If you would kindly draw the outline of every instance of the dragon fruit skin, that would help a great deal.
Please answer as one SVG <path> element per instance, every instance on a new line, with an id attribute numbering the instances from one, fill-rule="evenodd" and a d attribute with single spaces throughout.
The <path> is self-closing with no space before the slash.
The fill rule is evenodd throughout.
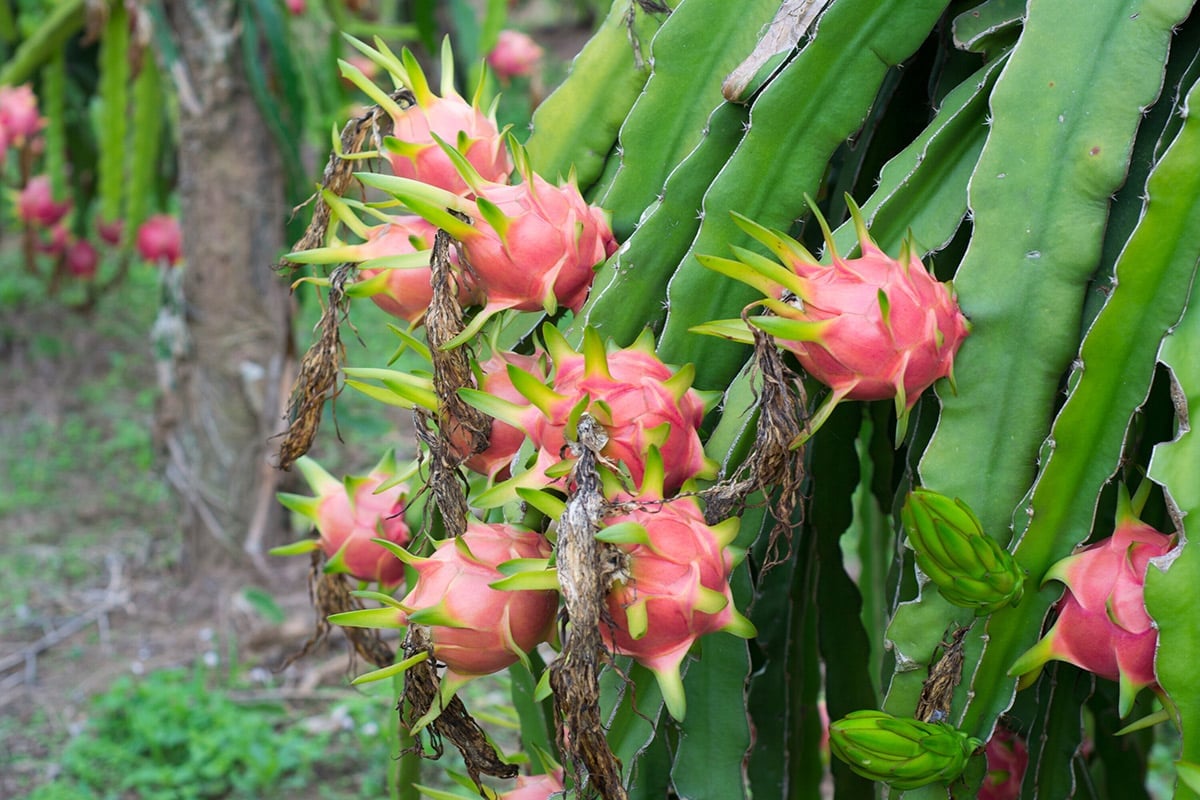
<path id="1" fill-rule="evenodd" d="M 449 233 L 460 243 L 467 262 L 464 268 L 476 278 L 487 300 L 465 331 L 448 344 L 455 347 L 475 335 L 489 318 L 503 310 L 538 311 L 554 314 L 563 306 L 579 312 L 595 277 L 595 268 L 618 248 L 605 211 L 586 202 L 573 180 L 555 186 L 533 172 L 521 147 L 510 138 L 522 183 L 512 184 L 488 181 L 451 146 L 441 141 L 442 149 L 454 162 L 475 195 L 469 199 L 411 179 L 355 173 L 364 184 L 388 192 L 408 208 Z"/>
<path id="2" fill-rule="evenodd" d="M 545 51 L 528 35 L 517 30 L 505 29 L 499 32 L 496 43 L 487 56 L 487 63 L 503 81 L 514 77 L 531 75 L 539 65 Z"/>
<path id="3" fill-rule="evenodd" d="M 496 800 L 548 800 L 562 796 L 564 789 L 563 779 L 564 775 L 562 768 L 557 768 L 554 772 L 541 775 L 529 776 L 517 776 L 515 788 L 499 795 Z"/>
<path id="4" fill-rule="evenodd" d="M 613 624 L 600 630 L 607 646 L 615 653 L 628 655 L 655 673 L 669 711 L 675 719 L 683 719 L 686 707 L 679 667 L 694 641 L 705 634 L 723 630 L 742 636 L 754 635 L 753 625 L 735 609 L 729 580 L 735 561 L 735 551 L 729 547 L 738 531 L 738 518 L 732 518 L 713 526 L 707 524 L 698 498 L 685 496 L 661 503 L 661 460 L 653 455 L 639 498 L 627 504 L 628 512 L 609 517 L 597 537 L 605 539 L 605 530 L 620 526 L 638 531 L 632 539 L 615 542 L 628 556 L 628 569 L 611 587 L 605 602 Z"/>
<path id="5" fill-rule="evenodd" d="M 674 492 L 690 479 L 715 475 L 715 464 L 705 456 L 698 432 L 705 409 L 705 399 L 690 386 L 694 370 L 689 367 L 675 371 L 655 356 L 652 337 L 647 334 L 628 348 L 607 351 L 594 329 L 586 329 L 582 354 L 572 349 L 552 325 L 542 329 L 555 374 L 548 387 L 539 377 L 510 366 L 509 374 L 524 403 L 504 401 L 477 391 L 461 393 L 476 407 L 524 432 L 538 450 L 537 461 L 529 471 L 513 478 L 526 486 L 544 486 L 551 481 L 547 471 L 562 459 L 575 415 L 585 407 L 610 437 L 601 455 L 624 464 L 636 484 L 643 483 L 648 453 L 654 446 L 668 465 L 663 483 L 667 492 Z"/>
<path id="6" fill-rule="evenodd" d="M 903 397 L 906 410 L 911 408 L 920 394 L 938 379 L 950 375 L 957 346 L 968 333 L 967 324 L 949 288 L 934 279 L 909 249 L 898 262 L 882 251 L 868 237 L 861 240 L 862 256 L 852 259 L 835 258 L 831 267 L 797 267 L 807 286 L 797 318 L 828 323 L 815 341 L 780 341 L 783 346 L 795 353 L 805 370 L 848 400 L 871 400 Z M 879 295 L 887 297 L 886 311 Z"/>
<path id="7" fill-rule="evenodd" d="M 491 396 L 514 403 L 523 402 L 524 398 L 513 384 L 507 366 L 511 365 L 544 381 L 547 371 L 544 362 L 544 354 L 525 355 L 508 352 L 498 352 L 478 364 L 478 385 L 480 390 Z M 523 430 L 502 420 L 493 420 L 488 448 L 467 458 L 464 464 L 468 469 L 494 479 L 501 480 L 509 477 L 511 463 L 526 438 Z M 460 452 L 465 448 L 460 436 L 457 442 L 452 432 L 451 440 Z"/>
<path id="8" fill-rule="evenodd" d="M 53 199 L 50 177 L 43 174 L 31 178 L 17 196 L 16 211 L 18 218 L 25 222 L 51 228 L 57 224 L 68 212 L 72 205 L 70 199 L 55 203 Z"/>
<path id="9" fill-rule="evenodd" d="M 658 359 L 649 340 L 645 339 L 628 348 L 606 352 L 602 363 L 598 358 L 591 364 L 583 354 L 559 353 L 555 359 L 554 391 L 566 399 L 558 404 L 553 416 L 540 418 L 530 433 L 531 438 L 546 455 L 558 454 L 566 444 L 564 435 L 571 409 L 585 396 L 591 399 L 592 412 L 610 437 L 602 455 L 626 464 L 635 483 L 642 484 L 645 474 L 645 459 L 651 445 L 657 446 L 667 467 L 664 483 L 666 492 L 675 492 L 687 479 L 712 473 L 712 465 L 705 457 L 698 433 L 705 410 L 704 400 L 690 386 L 690 380 L 677 380 L 678 373 Z"/>
<path id="10" fill-rule="evenodd" d="M 1027 745 L 1020 735 L 1004 727 L 997 727 L 991 738 L 986 742 L 985 753 L 987 764 L 987 773 L 977 796 L 977 800 L 1018 800 L 1025 772 L 1028 766 L 1029 756 Z"/>
<path id="11" fill-rule="evenodd" d="M 176 217 L 164 214 L 157 214 L 149 217 L 140 225 L 136 233 L 136 247 L 143 260 L 153 263 L 177 264 L 182 258 L 182 232 L 179 221 Z"/>
<path id="12" fill-rule="evenodd" d="M 422 320 L 432 300 L 431 267 L 426 266 L 409 268 L 375 268 L 365 267 L 360 270 L 361 290 L 369 290 L 371 300 L 386 313 L 412 323 Z M 373 259 L 412 254 L 431 248 L 436 230 L 434 226 L 417 216 L 407 215 L 394 217 L 391 221 L 368 229 L 364 243 L 341 248 L 351 261 L 368 262 Z M 469 281 L 463 278 L 457 300 L 463 307 L 477 302 L 478 294 Z"/>
<path id="13" fill-rule="evenodd" d="M 572 181 L 557 187 L 529 171 L 521 184 L 487 184 L 478 186 L 478 198 L 492 205 L 497 213 L 479 219 L 480 224 L 462 240 L 467 259 L 487 294 L 487 314 L 506 309 L 555 312 L 562 305 L 577 313 L 585 301 L 593 280 L 595 267 L 615 252 L 617 246 L 604 211 L 588 205 Z"/>
<path id="14" fill-rule="evenodd" d="M 277 497 L 283 505 L 311 519 L 319 534 L 319 546 L 327 557 L 326 572 L 345 573 L 360 581 L 375 581 L 388 590 L 397 586 L 404 581 L 404 564 L 372 539 L 380 538 L 403 547 L 411 540 L 411 532 L 404 518 L 406 488 L 402 483 L 379 492 L 379 487 L 391 480 L 395 472 L 394 454 L 388 452 L 367 476 L 350 477 L 340 482 L 307 455 L 295 463 L 317 496 L 311 497 L 282 493 Z"/>
<path id="15" fill-rule="evenodd" d="M 0 141 L 20 147 L 30 141 L 46 124 L 46 120 L 38 112 L 37 98 L 30 84 L 25 84 L 18 86 L 0 86 Z"/>
<path id="16" fill-rule="evenodd" d="M 489 585 L 505 577 L 497 566 L 513 559 L 546 558 L 550 555 L 550 543 L 541 534 L 511 525 L 470 520 L 462 536 L 440 542 L 432 556 L 409 560 L 418 575 L 414 587 L 399 603 L 408 622 L 428 625 L 436 659 L 448 667 L 443 682 L 451 685 L 507 668 L 551 635 L 558 600 L 555 590 L 500 590 Z"/>
<path id="17" fill-rule="evenodd" d="M 1010 668 L 1009 674 L 1022 676 L 1022 686 L 1031 683 L 1047 660 L 1065 661 L 1104 678 L 1117 681 L 1120 687 L 1119 711 L 1122 717 L 1127 716 L 1140 689 L 1157 685 L 1153 666 L 1158 634 L 1144 604 L 1144 582 L 1150 559 L 1167 554 L 1174 546 L 1176 540 L 1141 522 L 1123 505 L 1112 536 L 1085 547 L 1055 564 L 1047 571 L 1044 580 L 1059 580 L 1067 589 L 1057 606 L 1058 616 L 1051 630 Z"/>
<path id="18" fill-rule="evenodd" d="M 459 196 L 465 196 L 473 190 L 453 159 L 443 148 L 439 141 L 448 143 L 487 181 L 506 182 L 514 167 L 495 119 L 494 110 L 484 113 L 475 101 L 470 103 L 455 91 L 453 84 L 453 57 L 447 42 L 442 53 L 441 96 L 435 94 L 417 61 L 406 48 L 399 59 L 385 57 L 364 45 L 356 44 L 365 56 L 387 67 L 393 78 L 411 90 L 416 101 L 415 105 L 392 113 L 392 135 L 384 139 L 384 155 L 390 162 L 394 175 L 442 189 Z"/>

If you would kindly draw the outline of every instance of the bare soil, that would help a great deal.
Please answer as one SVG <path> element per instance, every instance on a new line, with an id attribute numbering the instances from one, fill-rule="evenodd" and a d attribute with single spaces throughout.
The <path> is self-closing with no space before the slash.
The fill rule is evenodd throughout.
<path id="1" fill-rule="evenodd" d="M 152 280 L 134 280 L 125 297 L 105 298 L 92 314 L 79 315 L 47 300 L 0 306 L 0 485 L 0 798 L 18 798 L 54 777 L 61 747 L 84 728 L 92 695 L 104 691 L 119 676 L 213 660 L 225 667 L 274 671 L 308 639 L 315 623 L 307 592 L 307 558 L 272 559 L 269 576 L 246 565 L 219 561 L 199 569 L 183 562 L 177 503 L 162 478 L 152 439 L 155 377 L 148 332 L 154 311 Z M 284 672 L 270 676 L 271 696 L 309 710 L 319 687 L 346 687 L 351 668 L 341 637 L 334 632 L 330 641 Z M 330 424 L 322 457 L 330 467 L 364 472 L 380 455 L 362 444 L 339 444 Z M 266 592 L 286 617 L 281 625 L 266 619 L 246 592 Z M 302 538 L 306 532 L 277 531 L 274 543 Z"/>

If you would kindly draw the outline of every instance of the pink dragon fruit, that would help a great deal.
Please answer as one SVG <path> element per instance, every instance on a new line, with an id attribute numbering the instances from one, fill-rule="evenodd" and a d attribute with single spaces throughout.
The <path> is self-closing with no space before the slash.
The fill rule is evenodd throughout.
<path id="1" fill-rule="evenodd" d="M 432 556 L 420 558 L 390 543 L 381 543 L 418 573 L 415 584 L 402 600 L 372 594 L 386 606 L 332 615 L 330 621 L 343 626 L 400 628 L 415 624 L 427 627 L 435 660 L 445 665 L 439 688 L 441 702 L 434 702 L 429 712 L 412 725 L 414 734 L 435 718 L 461 685 L 474 678 L 496 672 L 520 661 L 528 665 L 527 653 L 552 634 L 558 594 L 542 579 L 535 588 L 496 586 L 515 577 L 532 561 L 537 572 L 555 577 L 546 567 L 551 547 L 543 535 L 517 526 L 469 519 L 464 534 L 439 542 Z M 375 680 L 399 674 L 427 656 L 423 653 L 360 677 L 358 681 Z"/>
<path id="2" fill-rule="evenodd" d="M 478 106 L 478 98 L 470 104 L 454 90 L 453 56 L 447 40 L 442 51 L 441 97 L 433 92 L 423 71 L 410 51 L 404 48 L 399 58 L 385 48 L 376 51 L 359 41 L 350 41 L 365 56 L 388 72 L 397 85 L 407 87 L 417 100 L 415 105 L 404 109 L 372 83 L 364 73 L 348 61 L 341 61 L 343 75 L 389 111 L 392 121 L 392 135 L 384 138 L 382 147 L 395 175 L 439 188 L 456 195 L 466 194 L 471 190 L 454 162 L 441 145 L 446 142 L 479 173 L 489 181 L 505 182 L 513 168 L 495 120 L 494 108 L 486 114 Z"/>
<path id="3" fill-rule="evenodd" d="M 508 370 L 509 365 L 541 380 L 545 380 L 547 373 L 544 354 L 540 352 L 531 356 L 508 352 L 498 352 L 478 364 L 477 383 L 480 391 L 489 396 L 514 403 L 524 402 L 524 398 L 514 385 Z M 510 476 L 510 464 L 526 438 L 522 430 L 502 420 L 493 420 L 488 447 L 481 452 L 471 456 L 463 463 L 467 468 L 494 479 L 503 480 Z M 451 440 L 461 451 L 465 444 L 460 436 L 457 443 L 452 433 Z"/>
<path id="4" fill-rule="evenodd" d="M 604 211 L 588 205 L 572 181 L 556 187 L 531 171 L 527 157 L 516 143 L 512 144 L 523 183 L 512 185 L 485 180 L 453 148 L 444 147 L 475 194 L 470 200 L 413 180 L 361 173 L 357 176 L 366 184 L 390 193 L 402 203 L 461 241 L 470 269 L 486 294 L 486 306 L 452 345 L 471 338 L 493 314 L 506 309 L 555 313 L 561 305 L 578 312 L 588 295 L 597 265 L 615 252 L 617 246 Z M 471 220 L 466 222 L 446 209 L 460 213 Z"/>
<path id="5" fill-rule="evenodd" d="M 348 574 L 359 581 L 373 581 L 388 589 L 398 586 L 404 580 L 404 567 L 389 550 L 373 540 L 380 539 L 402 546 L 411 541 L 410 529 L 404 518 L 406 486 L 398 484 L 385 489 L 379 488 L 392 480 L 396 472 L 395 454 L 388 452 L 368 475 L 338 480 L 307 455 L 295 462 L 316 495 L 312 497 L 280 493 L 277 498 L 286 507 L 311 519 L 319 534 L 319 540 L 308 540 L 272 550 L 272 554 L 287 555 L 310 551 L 319 547 L 327 557 L 326 572 Z"/>
<path id="6" fill-rule="evenodd" d="M 514 77 L 531 75 L 539 65 L 544 53 L 543 49 L 528 35 L 519 31 L 505 29 L 500 31 L 495 45 L 487 57 L 487 63 L 504 82 Z"/>
<path id="7" fill-rule="evenodd" d="M 643 482 L 650 446 L 657 447 L 668 466 L 664 480 L 667 492 L 677 491 L 688 479 L 715 475 L 715 465 L 705 456 L 698 432 L 705 409 L 705 397 L 690 387 L 694 370 L 689 366 L 675 372 L 657 358 L 649 331 L 629 348 L 607 351 L 594 329 L 585 330 L 583 354 L 572 349 L 553 326 L 544 326 L 544 338 L 555 370 L 551 386 L 511 365 L 508 375 L 527 405 L 490 396 L 480 391 L 463 390 L 462 396 L 486 413 L 524 432 L 539 451 L 535 467 L 512 479 L 511 486 L 539 487 L 548 483 L 547 471 L 561 460 L 571 428 L 585 408 L 602 425 L 610 438 L 602 455 L 625 466 L 636 484 Z M 488 495 L 481 495 L 477 501 L 486 505 Z M 501 491 L 495 497 L 507 497 Z"/>
<path id="8" fill-rule="evenodd" d="M 32 139 L 45 125 L 45 119 L 39 115 L 36 97 L 30 85 L 25 84 L 20 86 L 0 86 L 0 129 L 5 134 L 0 138 L 17 147 L 21 147 Z"/>
<path id="9" fill-rule="evenodd" d="M 18 195 L 16 205 L 16 210 L 18 218 L 28 223 L 51 228 L 61 220 L 71 208 L 71 201 L 54 202 L 50 179 L 49 175 L 39 175 L 31 178 Z"/>
<path id="10" fill-rule="evenodd" d="M 985 745 L 985 753 L 987 764 L 987 773 L 977 796 L 977 800 L 1017 800 L 1020 796 L 1022 783 L 1029 759 L 1028 749 L 1023 738 L 1016 733 L 1004 727 L 998 727 Z"/>
<path id="11" fill-rule="evenodd" d="M 85 240 L 77 240 L 68 246 L 64 255 L 64 262 L 67 270 L 72 276 L 83 279 L 93 278 L 96 274 L 99 261 L 99 255 L 95 247 L 89 242 Z"/>
<path id="12" fill-rule="evenodd" d="M 44 236 L 37 241 L 37 249 L 41 252 L 55 256 L 64 254 L 72 238 L 72 235 L 65 224 L 60 221 L 46 231 Z"/>
<path id="13" fill-rule="evenodd" d="M 1136 694 L 1143 688 L 1156 686 L 1154 662 L 1158 633 L 1144 605 L 1144 583 L 1150 559 L 1168 553 L 1174 546 L 1175 540 L 1138 520 L 1126 494 L 1122 495 L 1113 536 L 1081 549 L 1050 567 L 1043 580 L 1059 580 L 1067 589 L 1057 607 L 1058 617 L 1050 631 L 1010 667 L 1009 675 L 1021 676 L 1022 687 L 1034 681 L 1047 660 L 1065 661 L 1107 679 L 1120 682 L 1119 712 L 1123 718 L 1131 710 Z"/>
<path id="14" fill-rule="evenodd" d="M 892 259 L 871 240 L 860 210 L 847 196 L 862 255 L 844 259 L 835 248 L 827 223 L 813 205 L 826 238 L 833 264 L 821 265 L 802 245 L 784 234 L 738 217 L 738 225 L 782 259 L 787 269 L 753 252 L 735 247 L 740 261 L 704 256 L 698 258 L 705 266 L 756 287 L 769 297 L 761 302 L 773 315 L 751 318 L 752 324 L 777 337 L 779 345 L 794 353 L 805 370 L 833 391 L 809 423 L 809 431 L 815 431 L 840 400 L 894 399 L 899 422 L 896 439 L 903 438 L 909 412 L 924 390 L 944 376 L 952 381 L 953 359 L 970 329 L 949 284 L 940 283 L 923 267 L 911 241 L 904 241 L 899 259 Z M 743 325 L 726 321 L 699 327 L 699 331 L 750 340 Z"/>
<path id="15" fill-rule="evenodd" d="M 498 795 L 497 800 L 550 800 L 564 795 L 564 786 L 563 781 L 564 773 L 561 767 L 551 773 L 533 776 L 517 776 L 515 788 L 507 792 Z"/>
<path id="16" fill-rule="evenodd" d="M 170 265 L 178 263 L 182 257 L 182 233 L 178 219 L 170 215 L 160 214 L 149 217 L 139 226 L 136 236 L 136 247 L 141 257 L 148 262 L 157 263 L 161 262 Z"/>
<path id="17" fill-rule="evenodd" d="M 676 719 L 683 719 L 686 706 L 679 666 L 695 640 L 708 633 L 724 630 L 746 638 L 755 634 L 752 623 L 735 610 L 728 580 L 735 562 L 735 551 L 729 546 L 739 530 L 737 517 L 709 527 L 697 497 L 682 497 L 662 504 L 662 460 L 655 452 L 647 461 L 647 475 L 637 499 L 629 504 L 629 512 L 609 517 L 597 538 L 618 544 L 628 555 L 628 571 L 612 585 L 606 601 L 613 625 L 601 628 L 606 643 L 613 652 L 628 655 L 655 673 L 669 713 Z"/>
<path id="18" fill-rule="evenodd" d="M 550 636 L 557 607 L 557 593 L 551 590 L 501 590 L 489 586 L 505 577 L 498 565 L 518 559 L 547 559 L 551 548 L 544 536 L 516 526 L 470 520 L 463 536 L 441 542 L 429 558 L 408 558 L 418 575 L 416 584 L 400 603 L 408 622 L 430 626 L 435 658 L 447 666 L 447 679 L 453 683 L 502 670 L 523 658 L 526 653 Z"/>

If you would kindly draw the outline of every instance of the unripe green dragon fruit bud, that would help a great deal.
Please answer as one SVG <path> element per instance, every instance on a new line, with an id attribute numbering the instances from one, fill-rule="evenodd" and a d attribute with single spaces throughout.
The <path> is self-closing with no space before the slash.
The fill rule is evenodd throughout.
<path id="1" fill-rule="evenodd" d="M 929 723 L 909 718 L 898 718 L 877 710 L 859 710 L 851 713 L 830 725 L 830 745 L 832 753 L 847 764 L 857 774 L 870 780 L 879 781 L 901 790 L 913 789 L 937 781 L 947 784 L 960 776 L 972 753 L 984 743 L 945 723 Z"/>
<path id="2" fill-rule="evenodd" d="M 1008 605 L 1017 605 L 1023 594 L 1023 573 L 1014 558 L 983 531 L 981 523 L 965 502 L 919 487 L 910 493 L 901 511 L 901 518 L 911 546 L 915 552 L 917 565 L 937 586 L 945 599 L 955 605 L 975 609 L 977 615 L 985 615 Z"/>

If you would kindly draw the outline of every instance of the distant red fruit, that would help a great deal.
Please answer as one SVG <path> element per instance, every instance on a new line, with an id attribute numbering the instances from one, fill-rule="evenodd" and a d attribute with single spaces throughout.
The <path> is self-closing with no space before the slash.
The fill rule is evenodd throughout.
<path id="1" fill-rule="evenodd" d="M 175 264 L 182 259 L 182 234 L 178 219 L 169 215 L 155 215 L 146 219 L 139 228 L 136 237 L 136 246 L 141 257 L 147 261 L 154 262 L 164 261 L 169 264 Z"/>
<path id="2" fill-rule="evenodd" d="M 69 273 L 76 277 L 88 279 L 94 277 L 97 271 L 99 256 L 95 247 L 88 240 L 79 240 L 69 245 L 65 253 L 65 264 Z"/>

